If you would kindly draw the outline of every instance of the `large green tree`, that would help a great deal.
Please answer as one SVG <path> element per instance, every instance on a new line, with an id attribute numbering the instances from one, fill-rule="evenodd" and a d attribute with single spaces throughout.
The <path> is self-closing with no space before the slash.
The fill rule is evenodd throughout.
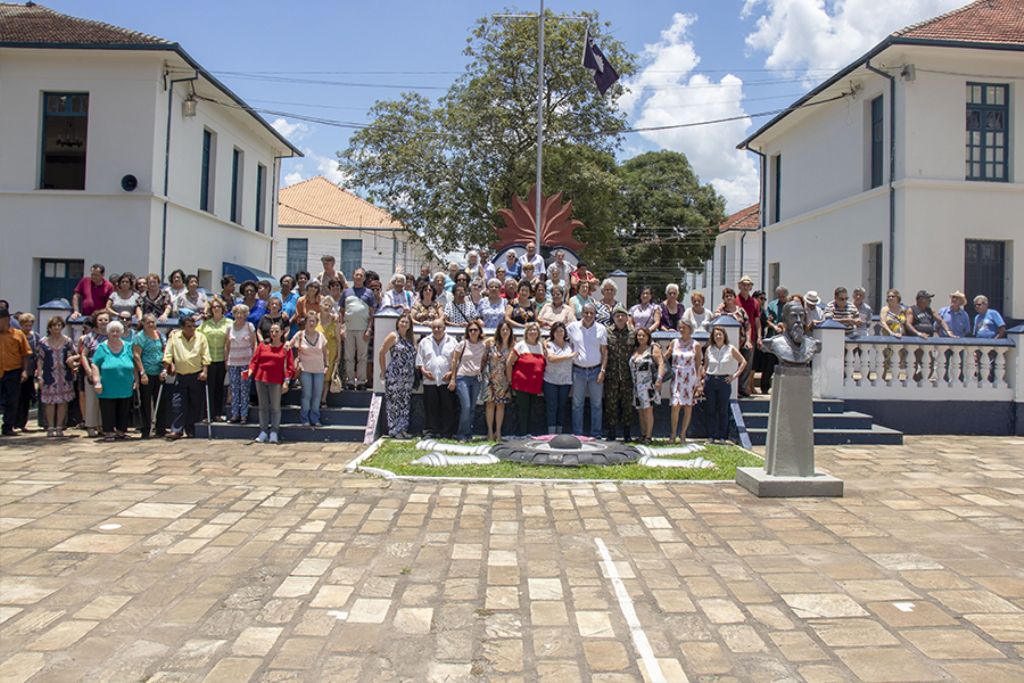
<path id="1" fill-rule="evenodd" d="M 351 136 L 348 148 L 338 154 L 342 167 L 356 186 L 400 220 L 437 253 L 490 243 L 499 220 L 497 210 L 508 206 L 513 193 L 524 198 L 534 181 L 536 148 L 537 20 L 491 16 L 480 19 L 470 33 L 464 53 L 470 59 L 465 71 L 437 103 L 417 94 L 403 94 L 396 100 L 376 102 L 369 114 L 372 124 Z M 618 83 L 603 97 L 599 94 L 588 71 L 581 66 L 585 22 L 558 20 L 549 13 L 545 28 L 544 105 L 545 159 L 542 190 L 548 195 L 561 190 L 574 203 L 575 215 L 588 226 L 581 233 L 593 261 L 614 244 L 619 186 L 613 157 L 626 121 L 614 102 L 624 92 Z M 635 71 L 635 57 L 607 33 L 596 13 L 581 13 L 597 43 L 624 78 Z"/>
<path id="2" fill-rule="evenodd" d="M 684 154 L 671 151 L 647 152 L 626 161 L 617 169 L 621 185 L 621 221 L 618 231 L 620 266 L 629 276 L 631 301 L 636 300 L 640 286 L 652 286 L 656 298 L 662 298 L 664 286 L 670 282 L 680 283 L 684 270 L 703 269 L 704 262 L 712 255 L 717 227 L 725 216 L 725 201 L 710 184 L 702 184 Z"/>

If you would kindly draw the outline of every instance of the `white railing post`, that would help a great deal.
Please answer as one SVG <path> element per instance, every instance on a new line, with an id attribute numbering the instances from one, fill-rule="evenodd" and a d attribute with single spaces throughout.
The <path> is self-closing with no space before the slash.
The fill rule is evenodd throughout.
<path id="1" fill-rule="evenodd" d="M 1014 396 L 1016 421 L 1015 432 L 1017 436 L 1024 436 L 1024 325 L 1019 325 L 1007 331 L 1007 338 L 1014 342 L 1015 346 L 1006 352 L 1006 378 L 1010 388 L 1013 392 Z"/>
<path id="2" fill-rule="evenodd" d="M 375 393 L 384 393 L 384 382 L 380 379 L 379 364 L 379 352 L 388 334 L 395 330 L 396 322 L 400 314 L 394 310 L 387 310 L 374 315 L 373 347 L 370 351 L 375 374 L 372 378 L 372 388 Z"/>
<path id="3" fill-rule="evenodd" d="M 813 336 L 821 342 L 821 353 L 815 356 L 812 362 L 812 379 L 813 395 L 817 398 L 840 398 L 842 395 L 845 371 L 845 360 L 846 326 L 831 320 L 827 320 L 813 330 Z"/>

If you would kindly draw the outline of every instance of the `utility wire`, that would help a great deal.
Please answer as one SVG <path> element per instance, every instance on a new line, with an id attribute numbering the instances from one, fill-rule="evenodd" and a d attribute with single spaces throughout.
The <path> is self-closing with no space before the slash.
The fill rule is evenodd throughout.
<path id="1" fill-rule="evenodd" d="M 590 133 L 579 133 L 578 137 L 595 137 L 599 136 L 649 132 L 695 127 L 775 115 L 828 103 L 850 96 L 852 92 L 843 92 L 830 98 L 788 107 L 716 119 L 658 126 L 637 127 L 618 130 L 597 131 Z M 327 126 L 360 130 L 371 127 L 371 124 L 342 121 L 289 112 L 246 106 L 230 103 L 198 95 L 194 95 L 199 99 L 226 107 L 239 109 L 250 112 L 288 118 Z M 445 135 L 440 131 L 421 131 L 420 134 Z"/>

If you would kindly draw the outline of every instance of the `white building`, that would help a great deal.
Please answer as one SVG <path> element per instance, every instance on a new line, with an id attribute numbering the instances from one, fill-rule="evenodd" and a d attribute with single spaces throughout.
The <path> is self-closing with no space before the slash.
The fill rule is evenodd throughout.
<path id="1" fill-rule="evenodd" d="M 707 262 L 703 271 L 687 271 L 685 278 L 688 292 L 699 291 L 705 295 L 705 305 L 713 308 L 721 302 L 722 288 L 729 287 L 737 291 L 738 282 L 744 276 L 750 276 L 755 280 L 757 288 L 762 288 L 760 277 L 761 245 L 759 204 L 754 204 L 728 216 L 719 226 L 712 259 Z M 684 297 L 688 307 L 690 298 Z"/>
<path id="2" fill-rule="evenodd" d="M 69 297 L 78 278 L 94 263 L 104 263 L 109 274 L 124 272 L 166 274 L 177 267 L 199 275 L 202 286 L 217 287 L 223 270 L 266 271 L 271 270 L 279 159 L 302 154 L 175 43 L 118 27 L 63 15 L 41 6 L 0 4 L 0 273 L 0 297 L 10 300 L 13 309 L 28 310 L 55 297 Z"/>
<path id="3" fill-rule="evenodd" d="M 400 268 L 416 277 L 422 265 L 433 262 L 420 242 L 386 211 L 341 188 L 322 176 L 317 176 L 279 190 L 279 228 L 275 238 L 278 244 L 273 265 L 274 276 L 305 270 L 315 276 L 322 270 L 321 257 L 329 254 L 336 258 L 336 267 L 349 278 L 357 266 L 376 271 L 384 281 Z"/>
<path id="4" fill-rule="evenodd" d="M 944 305 L 950 292 L 963 289 L 970 297 L 984 293 L 1006 317 L 1024 318 L 1024 277 L 1013 278 L 1024 259 L 1024 0 L 984 0 L 894 33 L 774 118 L 738 145 L 762 157 L 761 232 L 746 238 L 748 252 L 754 237 L 765 240 L 755 278 L 758 287 L 785 284 L 793 293 L 816 289 L 827 302 L 835 286 L 865 286 L 876 312 L 890 286 L 899 289 L 908 305 L 920 288 L 935 292 L 937 305 Z"/>

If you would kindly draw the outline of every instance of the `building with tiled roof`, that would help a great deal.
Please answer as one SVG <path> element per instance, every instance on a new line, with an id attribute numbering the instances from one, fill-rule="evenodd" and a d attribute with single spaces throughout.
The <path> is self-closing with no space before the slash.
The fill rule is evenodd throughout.
<path id="1" fill-rule="evenodd" d="M 52 299 L 69 298 L 76 281 L 93 262 L 106 265 L 109 272 L 155 273 L 165 276 L 177 267 L 199 276 L 202 287 L 217 288 L 223 273 L 252 278 L 271 269 L 276 219 L 277 182 L 280 159 L 302 153 L 173 41 L 105 23 L 67 15 L 33 3 L 0 5 L 0 147 L 0 203 L 5 225 L 17 230 L 18 240 L 6 233 L 0 256 L 0 289 L 16 309 L 29 310 Z"/>
<path id="2" fill-rule="evenodd" d="M 720 233 L 733 230 L 757 230 L 760 226 L 760 203 L 756 203 L 732 214 L 719 224 Z"/>
<path id="3" fill-rule="evenodd" d="M 982 293 L 1008 319 L 1024 319 L 1024 219 L 1024 0 L 981 0 L 891 33 L 868 52 L 820 84 L 738 144 L 757 154 L 761 167 L 761 228 L 758 233 L 759 272 L 768 290 L 781 283 L 796 291 L 830 292 L 837 286 L 866 288 L 868 302 L 878 311 L 889 288 L 911 293 L 924 289 L 943 295 L 962 290 L 971 298 Z"/>
<path id="4" fill-rule="evenodd" d="M 376 271 L 385 279 L 398 270 L 418 276 L 420 267 L 431 262 L 427 252 L 408 230 L 385 210 L 336 185 L 323 176 L 316 176 L 280 189 L 277 239 L 279 246 L 275 251 L 274 275 L 281 275 L 306 270 L 314 275 L 321 270 L 321 257 L 328 254 L 335 256 L 339 270 L 349 277 L 357 266 Z"/>

